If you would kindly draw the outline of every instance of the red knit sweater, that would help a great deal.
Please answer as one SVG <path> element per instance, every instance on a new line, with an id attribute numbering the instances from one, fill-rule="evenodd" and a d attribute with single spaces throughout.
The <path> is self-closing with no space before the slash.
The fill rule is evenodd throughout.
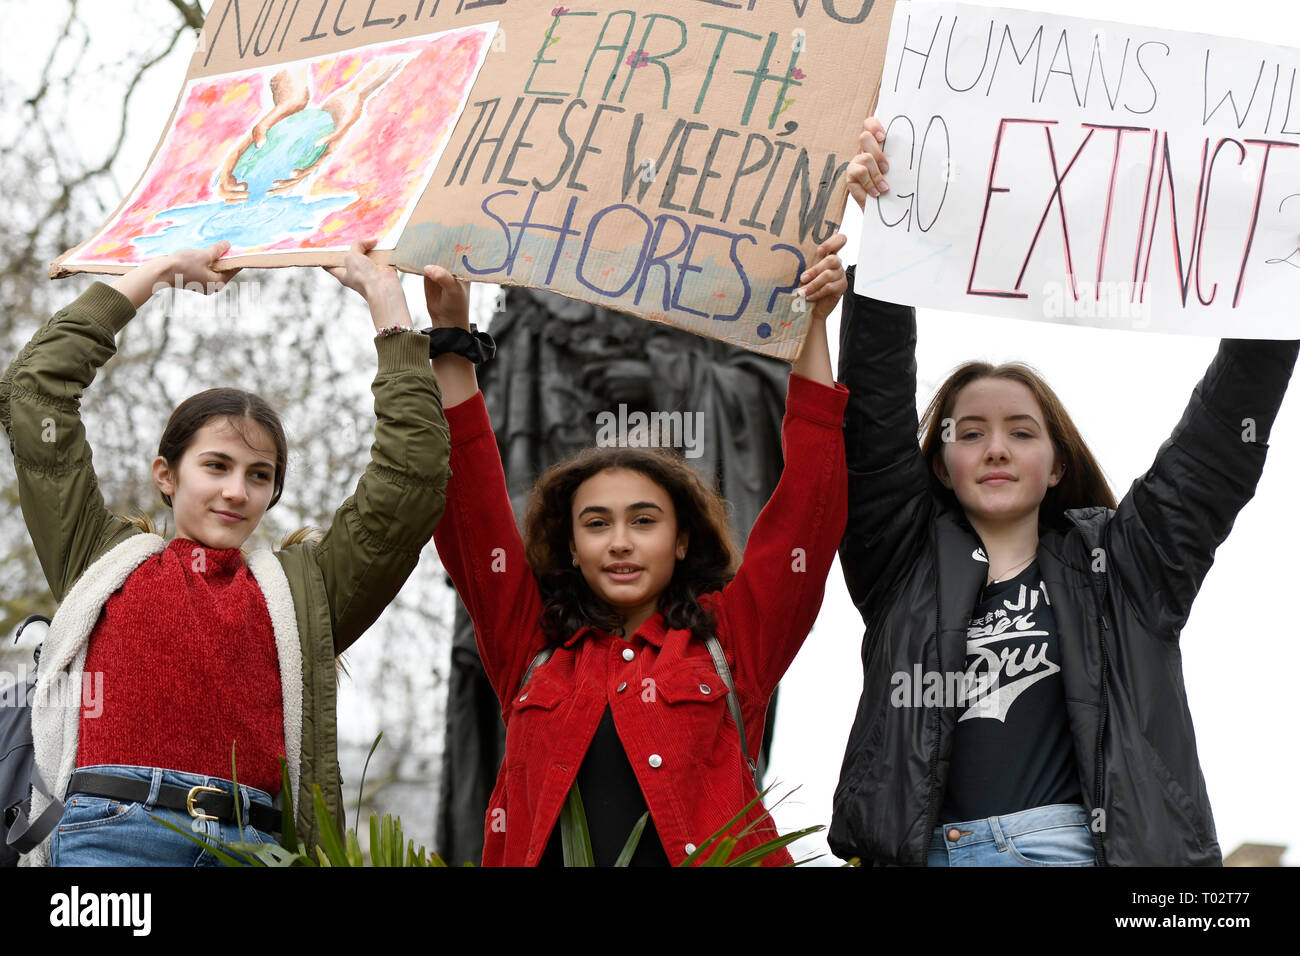
<path id="1" fill-rule="evenodd" d="M 85 668 L 95 682 L 102 672 L 102 702 L 83 699 L 77 766 L 116 764 L 163 768 L 231 779 L 233 743 L 239 781 L 274 794 L 280 790 L 279 758 L 285 754 L 281 681 L 273 631 L 264 596 L 237 549 L 213 550 L 179 537 L 136 569 L 106 603 L 90 639 Z"/>

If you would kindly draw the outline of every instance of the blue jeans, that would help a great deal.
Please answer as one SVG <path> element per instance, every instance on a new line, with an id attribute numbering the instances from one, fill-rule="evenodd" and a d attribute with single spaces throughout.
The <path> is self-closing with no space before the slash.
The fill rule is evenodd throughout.
<path id="1" fill-rule="evenodd" d="M 928 866 L 991 866 L 1004 867 L 1027 866 L 1096 866 L 1095 851 L 1085 809 L 1075 804 L 1045 806 L 979 820 L 943 824 L 934 829 L 928 855 Z"/>
<path id="2" fill-rule="evenodd" d="M 192 818 L 186 812 L 157 807 L 152 804 L 162 784 L 184 787 L 212 786 L 233 794 L 235 787 L 229 780 L 197 774 L 153 768 L 118 765 L 98 765 L 76 768 L 152 782 L 151 792 L 144 803 L 125 802 L 99 796 L 71 793 L 65 798 L 65 813 L 52 836 L 50 849 L 52 866 L 218 866 L 221 862 L 216 856 L 183 835 L 169 829 L 151 817 L 156 816 L 190 832 L 205 842 L 214 838 L 225 843 L 276 843 L 276 837 L 245 824 L 242 834 L 233 822 Z M 245 814 L 250 802 L 272 806 L 271 796 L 259 789 L 240 784 Z"/>

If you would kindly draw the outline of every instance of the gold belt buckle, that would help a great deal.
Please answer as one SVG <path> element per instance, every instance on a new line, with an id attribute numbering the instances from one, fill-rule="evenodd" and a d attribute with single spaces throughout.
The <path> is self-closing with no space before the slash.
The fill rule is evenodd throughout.
<path id="1" fill-rule="evenodd" d="M 219 788 L 208 786 L 195 786 L 189 789 L 186 800 L 186 808 L 190 815 L 196 819 L 203 820 L 219 820 L 220 818 L 196 807 L 194 802 L 199 792 L 210 792 L 218 794 L 225 793 Z"/>

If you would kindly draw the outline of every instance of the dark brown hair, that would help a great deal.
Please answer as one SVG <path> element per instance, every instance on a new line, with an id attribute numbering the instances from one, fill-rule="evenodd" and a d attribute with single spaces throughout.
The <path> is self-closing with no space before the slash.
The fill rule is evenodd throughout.
<path id="1" fill-rule="evenodd" d="M 934 492 L 959 507 L 955 494 L 940 482 L 934 470 L 935 463 L 942 455 L 944 422 L 951 418 L 959 393 L 968 385 L 983 378 L 996 378 L 1020 383 L 1030 390 L 1043 412 L 1047 432 L 1054 446 L 1057 462 L 1064 465 L 1064 472 L 1059 482 L 1048 489 L 1039 509 L 1039 525 L 1064 531 L 1071 527 L 1064 511 L 1098 505 L 1115 510 L 1116 502 L 1102 470 L 1056 394 L 1033 368 L 1018 361 L 995 366 L 989 363 L 973 361 L 961 365 L 951 373 L 930 402 L 921 420 L 922 452 L 930 468 L 930 479 Z"/>
<path id="2" fill-rule="evenodd" d="M 272 494 L 268 509 L 277 503 L 282 493 L 287 465 L 287 441 L 279 416 L 261 396 L 233 388 L 214 388 L 199 393 L 183 401 L 172 413 L 161 437 L 157 454 L 175 471 L 199 429 L 215 418 L 226 418 L 252 448 L 245 424 L 250 421 L 264 428 L 275 444 L 275 469 Z M 161 494 L 163 501 L 170 508 L 172 504 L 170 496 Z"/>
<path id="3" fill-rule="evenodd" d="M 688 629 L 701 640 L 713 634 L 717 625 L 713 615 L 699 604 L 698 597 L 723 588 L 735 576 L 736 554 L 723 499 L 708 488 L 679 455 L 663 449 L 627 447 L 591 447 L 551 467 L 539 480 L 530 494 L 524 532 L 527 559 L 537 577 L 544 605 L 541 624 L 550 645 L 558 646 L 588 624 L 613 633 L 622 627 L 622 616 L 593 593 L 579 570 L 572 565 L 570 543 L 573 534 L 571 505 L 581 483 L 605 470 L 622 469 L 638 472 L 658 484 L 669 495 L 676 511 L 678 530 L 690 534 L 686 557 L 677 561 L 671 580 L 659 598 L 659 607 L 669 628 Z"/>

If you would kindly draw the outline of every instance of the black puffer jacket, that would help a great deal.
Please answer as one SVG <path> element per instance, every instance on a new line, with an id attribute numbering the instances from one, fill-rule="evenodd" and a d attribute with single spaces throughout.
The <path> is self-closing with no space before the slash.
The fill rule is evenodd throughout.
<path id="1" fill-rule="evenodd" d="M 1084 802 L 1091 815 L 1099 862 L 1111 865 L 1219 865 L 1221 854 L 1200 766 L 1182 676 L 1179 637 L 1194 598 L 1239 510 L 1253 496 L 1266 456 L 1268 435 L 1292 372 L 1300 342 L 1224 340 L 1179 423 L 1146 474 L 1135 482 L 1115 512 L 1099 507 L 1069 512 L 1070 531 L 1043 531 L 1038 557 L 1059 629 L 1067 711 Z M 839 378 L 851 391 L 845 426 L 849 480 L 849 518 L 840 556 L 849 590 L 867 626 L 863 647 L 864 685 L 837 787 L 829 843 L 836 855 L 881 864 L 925 865 L 929 838 L 945 795 L 956 715 L 954 708 L 890 706 L 891 677 L 895 672 L 965 670 L 967 621 L 988 568 L 972 554 L 982 545 L 960 511 L 934 495 L 917 438 L 914 310 L 850 294 L 844 301 Z"/>

